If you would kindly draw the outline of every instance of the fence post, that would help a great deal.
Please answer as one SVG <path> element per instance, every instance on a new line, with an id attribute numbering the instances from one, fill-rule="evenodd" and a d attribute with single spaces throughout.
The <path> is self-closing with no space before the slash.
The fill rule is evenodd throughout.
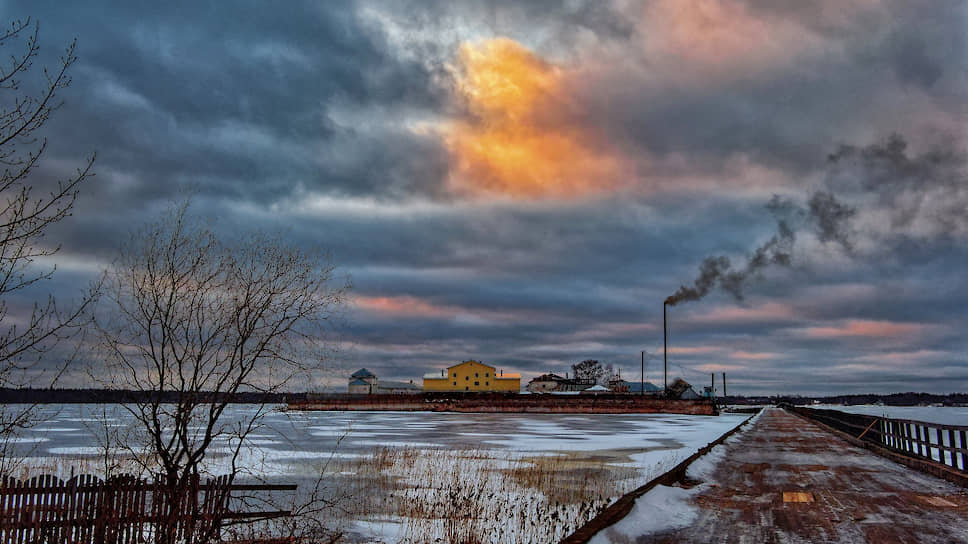
<path id="1" fill-rule="evenodd" d="M 933 455 L 932 448 L 930 440 L 930 427 L 926 426 L 921 426 L 923 427 L 924 439 L 925 455 L 927 459 L 933 459 Z"/>
<path id="2" fill-rule="evenodd" d="M 961 466 L 962 470 L 968 470 L 968 454 L 963 451 L 960 454 L 961 462 Z M 966 441 L 966 431 L 960 431 L 960 447 L 963 450 L 968 449 L 968 441 Z"/>
<path id="3" fill-rule="evenodd" d="M 941 428 L 935 428 L 937 441 L 938 442 L 939 460 L 942 464 L 947 464 L 946 459 L 943 440 Z"/>

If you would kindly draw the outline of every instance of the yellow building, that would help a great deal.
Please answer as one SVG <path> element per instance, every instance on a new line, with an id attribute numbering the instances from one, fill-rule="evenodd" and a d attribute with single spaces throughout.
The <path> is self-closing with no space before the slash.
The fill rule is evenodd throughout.
<path id="1" fill-rule="evenodd" d="M 425 392 L 431 391 L 488 392 L 520 392 L 520 374 L 505 373 L 478 361 L 469 360 L 450 367 L 444 372 L 426 374 L 423 379 L 423 388 Z"/>

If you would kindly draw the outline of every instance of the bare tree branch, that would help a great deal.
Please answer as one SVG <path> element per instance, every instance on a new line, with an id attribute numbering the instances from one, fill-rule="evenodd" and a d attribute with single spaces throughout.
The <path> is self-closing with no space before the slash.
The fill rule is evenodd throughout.
<path id="1" fill-rule="evenodd" d="M 96 294 L 96 287 L 86 294 L 75 308 L 64 311 L 51 296 L 45 303 L 35 303 L 28 315 L 13 315 L 8 302 L 13 294 L 52 276 L 54 268 L 38 269 L 36 259 L 54 255 L 61 248 L 44 243 L 43 237 L 50 227 L 70 216 L 80 185 L 92 175 L 93 154 L 73 176 L 58 182 L 54 189 L 43 195 L 39 194 L 31 174 L 40 162 L 47 148 L 47 141 L 38 134 L 61 103 L 58 93 L 70 84 L 69 70 L 76 60 L 74 42 L 68 44 L 54 71 L 42 68 L 43 84 L 33 93 L 21 92 L 21 80 L 29 74 L 38 51 L 39 24 L 27 19 L 14 21 L 0 35 L 0 48 L 14 47 L 18 49 L 0 69 L 0 169 L 0 253 L 0 387 L 23 386 L 32 380 L 41 362 L 51 357 L 57 347 L 78 338 Z M 0 411 L 0 438 L 30 425 L 32 410 L 3 407 Z M 61 374 L 72 355 L 46 375 L 52 384 Z"/>
<path id="2" fill-rule="evenodd" d="M 189 202 L 185 202 L 163 219 L 135 233 L 122 250 L 118 265 L 110 272 L 105 296 L 111 301 L 112 315 L 98 320 L 102 350 L 109 366 L 102 376 L 103 386 L 146 391 L 148 400 L 127 406 L 144 431 L 153 466 L 143 467 L 163 477 L 170 505 L 180 505 L 186 482 L 198 477 L 215 445 L 231 459 L 231 476 L 238 474 L 237 460 L 251 433 L 258 428 L 267 409 L 263 405 L 240 420 L 225 417 L 234 393 L 250 390 L 276 392 L 286 389 L 294 377 L 310 373 L 324 362 L 326 323 L 344 299 L 347 286 L 334 280 L 334 269 L 323 253 L 302 251 L 282 239 L 261 235 L 239 243 L 227 242 L 188 217 Z M 175 393 L 175 402 L 162 403 L 162 393 Z M 169 542 L 163 534 L 157 542 Z"/>

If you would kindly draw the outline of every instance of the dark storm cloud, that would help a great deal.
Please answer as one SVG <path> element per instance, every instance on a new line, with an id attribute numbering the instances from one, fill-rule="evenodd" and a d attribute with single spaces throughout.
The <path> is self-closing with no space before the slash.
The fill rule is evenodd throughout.
<path id="1" fill-rule="evenodd" d="M 515 39 L 534 40 L 549 48 L 559 48 L 567 50 L 576 46 L 576 34 L 586 32 L 603 41 L 623 41 L 635 34 L 635 22 L 620 10 L 616 3 L 608 0 L 581 0 L 569 2 L 554 0 L 539 0 L 527 2 L 504 0 L 483 3 L 470 0 L 460 0 L 444 2 L 409 1 L 366 2 L 390 14 L 401 26 L 420 29 L 423 33 L 429 31 L 439 35 L 446 35 L 452 31 L 455 23 L 475 29 L 475 33 L 480 33 L 480 28 L 487 28 L 490 34 L 508 36 Z"/>
<path id="2" fill-rule="evenodd" d="M 885 2 L 851 16 L 851 8 L 834 3 L 826 9 L 822 3 L 751 2 L 751 17 L 768 27 L 783 23 L 800 30 L 802 34 L 791 33 L 783 47 L 788 57 L 744 60 L 729 57 L 727 52 L 710 65 L 723 64 L 734 68 L 700 77 L 701 83 L 669 86 L 662 66 L 646 57 L 647 67 L 641 70 L 618 70 L 603 81 L 590 80 L 594 87 L 582 95 L 587 99 L 585 120 L 611 133 L 613 140 L 660 155 L 686 153 L 693 158 L 721 159 L 737 153 L 748 154 L 760 162 L 802 173 L 815 169 L 820 159 L 834 146 L 844 141 L 859 123 L 883 134 L 916 124 L 927 112 L 913 102 L 926 98 L 939 115 L 963 116 L 963 105 L 967 99 L 964 51 L 968 50 L 964 28 L 968 18 L 968 8 L 960 2 Z M 646 55 L 634 39 L 629 45 L 629 56 Z M 689 71 L 688 61 L 681 63 L 681 70 Z M 950 135 L 963 141 L 964 133 Z M 774 39 L 784 40 L 781 30 Z M 892 108 L 890 115 L 884 115 L 885 108 Z"/>
<path id="3" fill-rule="evenodd" d="M 353 194 L 432 192 L 441 178 L 439 141 L 417 138 L 400 127 L 405 112 L 437 109 L 441 100 L 432 66 L 395 57 L 379 30 L 363 23 L 352 3 L 326 9 L 314 3 L 288 3 L 268 9 L 259 3 L 166 5 L 125 3 L 108 8 L 106 17 L 94 17 L 90 6 L 76 4 L 41 7 L 34 4 L 7 4 L 5 16 L 30 15 L 41 22 L 42 61 L 48 61 L 60 43 L 75 35 L 81 47 L 67 104 L 50 124 L 52 153 L 66 157 L 99 149 L 100 190 L 121 205 L 141 206 L 144 199 L 167 198 L 186 185 L 200 193 L 247 200 L 268 201 L 299 188 Z M 359 112 L 368 119 L 369 128 L 346 112 Z M 379 106 L 384 113 L 370 111 L 370 106 Z"/>
<path id="4" fill-rule="evenodd" d="M 678 306 L 670 315 L 673 373 L 704 384 L 709 372 L 725 367 L 738 392 L 829 392 L 831 376 L 847 390 L 965 389 L 968 378 L 964 329 L 966 235 L 962 120 L 966 98 L 964 4 L 959 2 L 883 2 L 853 13 L 853 4 L 747 1 L 731 13 L 773 30 L 751 50 L 736 31 L 708 57 L 691 58 L 687 47 L 655 51 L 649 41 L 671 27 L 642 14 L 659 2 L 441 2 L 122 4 L 101 9 L 82 4 L 7 3 L 5 17 L 30 14 L 40 20 L 44 59 L 50 60 L 73 35 L 79 44 L 73 84 L 50 126 L 51 155 L 37 176 L 60 178 L 93 150 L 98 150 L 97 176 L 84 190 L 74 216 L 51 235 L 64 246 L 55 280 L 30 294 L 69 297 L 113 257 L 121 238 L 188 188 L 197 196 L 192 210 L 229 236 L 241 236 L 260 228 L 281 231 L 300 245 L 327 247 L 342 272 L 350 273 L 359 302 L 338 326 L 344 341 L 343 364 L 369 367 L 385 378 L 410 379 L 471 356 L 516 372 L 562 372 L 585 357 L 603 360 L 637 376 L 640 352 L 661 347 L 661 300 L 691 278 L 706 255 L 729 257 L 724 286 L 745 298 L 738 304 L 729 292 L 711 291 L 703 304 Z M 507 35 L 563 71 L 565 128 L 593 132 L 601 149 L 636 162 L 630 193 L 563 201 L 465 200 L 450 192 L 445 182 L 452 164 L 440 127 L 461 115 L 449 70 L 459 43 Z M 871 229 L 888 230 L 890 251 L 872 251 Z M 923 335 L 876 336 L 884 331 L 922 330 Z M 769 214 L 761 206 L 775 193 L 782 195 Z M 753 289 L 739 279 L 761 277 Z M 899 130 L 905 139 L 883 139 Z"/>

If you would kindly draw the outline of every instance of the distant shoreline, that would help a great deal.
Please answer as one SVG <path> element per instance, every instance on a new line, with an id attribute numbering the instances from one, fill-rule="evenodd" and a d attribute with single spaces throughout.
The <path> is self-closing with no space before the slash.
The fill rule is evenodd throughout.
<path id="1" fill-rule="evenodd" d="M 797 405 L 811 404 L 816 401 L 824 404 L 861 405 L 881 403 L 891 406 L 912 406 L 938 404 L 946 406 L 968 406 L 968 393 L 936 394 L 908 392 L 888 394 L 855 394 L 824 396 L 738 396 L 716 397 L 717 404 L 740 405 L 752 405 L 775 404 L 782 402 Z M 113 404 L 150 401 L 154 398 L 166 403 L 178 401 L 178 392 L 148 393 L 130 390 L 84 389 L 0 388 L 0 404 Z M 248 392 L 217 396 L 208 392 L 198 393 L 204 401 L 227 398 L 228 402 L 240 404 L 284 404 L 308 402 L 319 399 L 334 399 L 351 397 L 345 393 L 279 392 L 272 393 Z"/>

